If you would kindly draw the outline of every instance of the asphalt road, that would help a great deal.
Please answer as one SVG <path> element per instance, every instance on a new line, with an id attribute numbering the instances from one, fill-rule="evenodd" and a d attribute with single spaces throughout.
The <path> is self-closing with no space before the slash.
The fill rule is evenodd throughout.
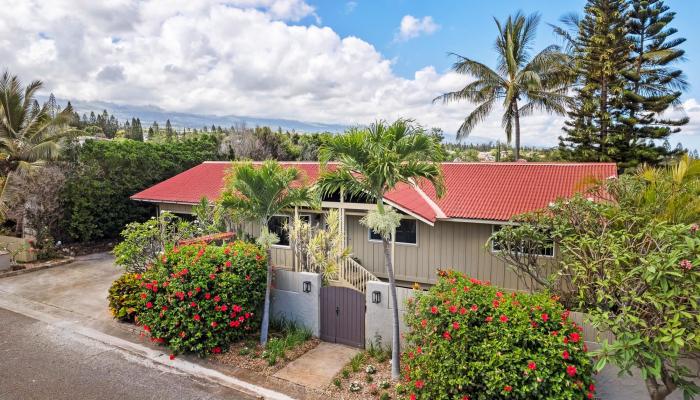
<path id="1" fill-rule="evenodd" d="M 208 382 L 200 381 L 149 361 L 52 325 L 0 308 L 0 399 L 98 399 L 102 400 L 119 399 L 211 399 L 250 400 L 251 398 L 232 389 Z"/>

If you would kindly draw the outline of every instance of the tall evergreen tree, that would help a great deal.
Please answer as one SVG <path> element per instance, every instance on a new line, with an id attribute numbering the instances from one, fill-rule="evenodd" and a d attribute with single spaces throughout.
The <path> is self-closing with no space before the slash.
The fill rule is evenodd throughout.
<path id="1" fill-rule="evenodd" d="M 628 69 L 631 43 L 627 36 L 627 4 L 625 0 L 588 0 L 585 9 L 585 15 L 577 24 L 577 32 L 571 39 L 570 46 L 574 60 L 573 65 L 573 72 L 577 77 L 575 101 L 568 113 L 568 119 L 565 124 L 566 137 L 560 137 L 560 145 L 563 155 L 568 159 L 594 161 L 610 161 L 618 158 L 617 149 L 609 144 L 618 141 L 618 136 L 623 134 L 624 130 L 620 125 L 619 119 L 624 103 L 625 85 L 626 81 L 623 75 Z"/>
<path id="2" fill-rule="evenodd" d="M 680 97 L 687 86 L 683 72 L 673 66 L 683 59 L 684 51 L 678 47 L 685 42 L 685 38 L 675 37 L 677 30 L 669 26 L 676 15 L 665 5 L 663 0 L 632 0 L 628 20 L 629 33 L 628 38 L 632 42 L 631 63 L 626 75 L 628 82 L 625 94 L 625 109 L 621 120 L 625 128 L 625 133 L 618 144 L 621 156 L 616 160 L 621 162 L 621 167 L 630 167 L 642 163 L 655 164 L 676 151 L 670 153 L 656 143 L 679 131 L 681 126 L 688 123 L 688 118 L 672 119 L 661 118 L 660 115 L 670 107 L 680 103 Z M 652 139 L 657 142 L 647 140 Z"/>
<path id="3" fill-rule="evenodd" d="M 168 140 L 172 140 L 174 136 L 174 131 L 172 127 L 171 123 L 169 119 L 167 119 L 166 122 L 165 129 L 166 139 Z"/>

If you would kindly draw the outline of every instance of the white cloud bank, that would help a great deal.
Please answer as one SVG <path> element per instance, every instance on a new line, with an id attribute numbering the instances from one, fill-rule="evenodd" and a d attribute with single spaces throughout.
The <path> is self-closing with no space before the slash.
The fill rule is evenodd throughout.
<path id="1" fill-rule="evenodd" d="M 168 111 L 287 119 L 353 125 L 410 116 L 427 127 L 436 126 L 453 133 L 473 106 L 467 103 L 432 104 L 432 99 L 444 92 L 457 89 L 466 83 L 466 77 L 437 71 L 431 66 L 420 69 L 408 80 L 392 72 L 392 64 L 370 44 L 356 37 L 341 37 L 330 28 L 304 23 L 318 21 L 313 8 L 302 0 L 256 0 L 210 1 L 172 0 L 167 2 L 151 0 L 117 0 L 96 2 L 91 0 L 55 0 L 48 2 L 10 0 L 4 7 L 14 12 L 0 14 L 0 69 L 6 68 L 26 81 L 44 79 L 46 88 L 62 98 L 90 101 L 99 100 L 132 105 L 156 105 Z M 554 146 L 562 124 L 562 118 L 542 114 L 522 119 L 523 143 Z M 474 130 L 473 135 L 497 140 L 504 137 L 497 109 L 494 114 Z"/>
<path id="2" fill-rule="evenodd" d="M 429 35 L 438 30 L 440 26 L 436 24 L 431 16 L 426 16 L 422 18 L 417 18 L 411 15 L 406 15 L 402 18 L 398 32 L 395 38 L 396 41 L 405 41 L 419 36 L 423 34 Z"/>

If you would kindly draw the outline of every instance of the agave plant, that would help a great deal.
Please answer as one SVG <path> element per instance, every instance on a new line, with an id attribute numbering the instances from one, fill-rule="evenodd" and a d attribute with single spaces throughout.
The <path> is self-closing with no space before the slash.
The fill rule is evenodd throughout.
<path id="1" fill-rule="evenodd" d="M 18 198 L 17 183 L 23 179 L 28 179 L 35 170 L 44 166 L 47 161 L 55 160 L 60 156 L 61 140 L 77 132 L 68 126 L 73 111 L 70 106 L 59 111 L 53 104 L 47 103 L 41 106 L 35 98 L 36 92 L 42 88 L 42 81 L 34 81 L 24 88 L 17 76 L 11 76 L 6 70 L 0 78 L 0 176 L 0 220 L 5 219 L 9 209 Z"/>

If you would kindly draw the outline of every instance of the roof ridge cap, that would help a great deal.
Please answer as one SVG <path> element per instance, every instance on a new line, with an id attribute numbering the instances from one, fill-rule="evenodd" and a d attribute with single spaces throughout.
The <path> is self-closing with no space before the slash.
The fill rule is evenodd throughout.
<path id="1" fill-rule="evenodd" d="M 441 219 L 447 218 L 447 216 L 441 208 L 421 189 L 413 179 L 410 179 L 412 186 L 421 197 L 433 210 L 436 214 L 436 218 Z"/>

